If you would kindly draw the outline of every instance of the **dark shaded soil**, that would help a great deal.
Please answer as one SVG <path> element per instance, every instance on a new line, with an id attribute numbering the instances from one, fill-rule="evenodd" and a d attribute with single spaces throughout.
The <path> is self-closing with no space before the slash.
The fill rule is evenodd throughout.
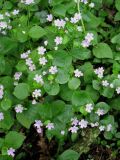
<path id="1" fill-rule="evenodd" d="M 32 126 L 29 133 L 26 133 L 27 137 L 25 141 L 23 146 L 17 151 L 16 155 L 15 160 L 52 160 L 52 158 L 57 159 L 55 158 L 54 158 L 56 154 L 58 149 L 58 145 L 54 138 L 49 142 L 45 137 L 43 132 L 43 136 L 38 135 L 36 131 Z M 110 148 L 104 147 L 100 145 L 92 145 L 90 150 L 89 153 L 85 154 L 82 155 L 79 160 L 120 160 L 120 150 L 118 151 L 117 156 L 112 156 L 113 152 Z M 68 149 L 70 145 L 68 141 L 68 144 L 67 141 L 63 149 L 64 150 Z"/>

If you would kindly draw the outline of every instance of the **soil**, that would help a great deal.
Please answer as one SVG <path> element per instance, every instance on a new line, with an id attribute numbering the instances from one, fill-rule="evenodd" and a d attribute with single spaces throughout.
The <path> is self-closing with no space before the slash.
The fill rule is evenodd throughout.
<path id="1" fill-rule="evenodd" d="M 21 153 L 21 159 L 23 160 L 53 160 L 52 158 L 56 155 L 58 147 L 57 141 L 54 140 L 56 139 L 53 139 L 49 142 L 48 140 L 44 138 L 44 136 L 40 136 L 32 126 L 28 134 L 23 146 L 17 151 L 15 159 L 16 160 L 20 159 L 18 158 L 20 155 Z M 92 145 L 91 148 L 91 150 L 86 154 L 81 155 L 80 159 L 78 160 L 120 160 L 120 150 L 116 158 L 112 158 L 112 150 L 110 148 L 104 147 L 100 145 Z M 66 145 L 64 147 L 65 150 L 69 148 L 70 145 L 69 142 L 66 142 Z M 44 135 L 44 133 L 42 134 Z M 53 159 L 55 160 L 55 158 Z"/>

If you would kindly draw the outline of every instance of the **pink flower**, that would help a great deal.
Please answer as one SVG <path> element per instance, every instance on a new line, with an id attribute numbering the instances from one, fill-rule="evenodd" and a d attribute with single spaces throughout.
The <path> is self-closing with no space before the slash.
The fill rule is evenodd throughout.
<path id="1" fill-rule="evenodd" d="M 7 154 L 10 156 L 14 157 L 15 155 L 15 149 L 11 148 L 10 147 L 7 151 Z"/>
<path id="2" fill-rule="evenodd" d="M 70 131 L 73 133 L 77 133 L 77 132 L 79 128 L 75 126 L 73 126 L 69 128 L 69 132 Z"/>
<path id="3" fill-rule="evenodd" d="M 4 120 L 4 115 L 1 111 L 0 114 L 0 121 Z"/>
<path id="4" fill-rule="evenodd" d="M 53 16 L 54 15 L 50 14 L 48 15 L 47 16 L 47 21 L 51 22 L 53 20 Z"/>

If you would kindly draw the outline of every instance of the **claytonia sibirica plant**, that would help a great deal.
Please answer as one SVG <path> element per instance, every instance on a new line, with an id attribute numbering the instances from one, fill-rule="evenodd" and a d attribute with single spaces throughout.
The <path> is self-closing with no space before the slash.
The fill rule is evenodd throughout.
<path id="1" fill-rule="evenodd" d="M 120 30 L 119 26 L 120 16 L 120 9 L 119 0 L 112 1 L 107 0 L 104 2 L 96 0 L 45 0 L 35 0 L 5 1 L 1 0 L 0 5 L 0 159 L 10 160 L 15 159 L 19 160 L 24 158 L 29 159 L 28 153 L 37 148 L 40 150 L 34 152 L 42 154 L 44 145 L 47 150 L 48 154 L 51 159 L 56 159 L 63 160 L 72 158 L 78 160 L 81 156 L 89 151 L 91 144 L 108 146 L 113 149 L 120 147 L 120 129 L 119 125 L 120 97 Z M 50 144 L 55 144 L 55 153 L 51 154 Z M 34 160 L 34 153 L 32 153 L 30 158 Z M 76 150 L 75 146 L 79 146 Z M 70 158 L 66 157 L 67 154 Z"/>

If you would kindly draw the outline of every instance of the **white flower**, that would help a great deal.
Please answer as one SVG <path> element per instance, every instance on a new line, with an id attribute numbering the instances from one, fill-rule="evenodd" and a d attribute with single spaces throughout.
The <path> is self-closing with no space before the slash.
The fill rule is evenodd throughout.
<path id="1" fill-rule="evenodd" d="M 55 26 L 59 28 L 58 29 L 64 28 L 66 23 L 67 22 L 61 19 L 58 19 L 54 21 Z"/>
<path id="2" fill-rule="evenodd" d="M 39 128 L 43 126 L 43 124 L 41 120 L 35 120 L 34 126 L 37 128 Z"/>
<path id="3" fill-rule="evenodd" d="M 47 46 L 48 45 L 48 41 L 46 41 L 48 40 L 44 41 L 44 45 Z"/>
<path id="4" fill-rule="evenodd" d="M 103 78 L 103 75 L 104 71 L 103 67 L 100 67 L 94 70 L 95 74 L 99 77 L 97 78 Z"/>
<path id="5" fill-rule="evenodd" d="M 30 66 L 34 63 L 33 62 L 31 58 L 28 58 L 26 60 L 25 59 L 26 65 Z"/>
<path id="6" fill-rule="evenodd" d="M 45 71 L 43 71 L 42 74 L 44 76 L 48 73 Z"/>
<path id="7" fill-rule="evenodd" d="M 43 79 L 41 75 L 36 74 L 34 78 L 34 80 L 38 83 L 44 84 L 42 83 L 44 83 Z"/>
<path id="8" fill-rule="evenodd" d="M 120 74 L 118 74 L 118 79 L 120 79 Z"/>
<path id="9" fill-rule="evenodd" d="M 120 87 L 117 87 L 116 90 L 117 94 L 120 94 Z"/>
<path id="10" fill-rule="evenodd" d="M 85 35 L 85 41 L 86 39 L 89 43 L 90 42 L 94 39 L 94 37 L 93 33 L 87 33 L 86 37 Z"/>
<path id="11" fill-rule="evenodd" d="M 0 85 L 0 99 L 2 99 L 4 95 L 4 89 L 3 85 Z"/>
<path id="12" fill-rule="evenodd" d="M 0 16 L 0 20 L 4 19 L 4 17 L 1 13 Z"/>
<path id="13" fill-rule="evenodd" d="M 1 111 L 0 114 L 0 121 L 4 120 L 4 115 Z"/>
<path id="14" fill-rule="evenodd" d="M 69 21 L 69 18 L 67 17 L 65 17 L 65 21 Z"/>
<path id="15" fill-rule="evenodd" d="M 17 80 L 19 80 L 22 75 L 22 72 L 16 72 L 14 75 L 14 79 Z"/>
<path id="16" fill-rule="evenodd" d="M 35 89 L 32 94 L 33 97 L 36 98 L 41 97 L 41 90 L 39 89 Z"/>
<path id="17" fill-rule="evenodd" d="M 82 26 L 77 26 L 77 30 L 80 32 L 82 32 L 83 31 Z"/>
<path id="18" fill-rule="evenodd" d="M 38 103 L 37 102 L 34 98 L 32 101 L 33 106 L 34 105 Z"/>
<path id="19" fill-rule="evenodd" d="M 0 28 L 5 29 L 7 28 L 7 22 L 5 22 L 1 21 L 0 24 Z"/>
<path id="20" fill-rule="evenodd" d="M 99 123 L 97 122 L 95 123 L 90 123 L 91 127 L 95 127 L 99 126 Z"/>
<path id="21" fill-rule="evenodd" d="M 50 130 L 54 129 L 54 124 L 52 123 L 48 123 L 46 126 L 47 129 Z"/>
<path id="22" fill-rule="evenodd" d="M 88 122 L 89 121 L 87 121 L 83 119 L 79 122 L 80 128 L 87 128 Z"/>
<path id="23" fill-rule="evenodd" d="M 56 46 L 53 48 L 56 50 L 58 50 L 58 47 Z"/>
<path id="24" fill-rule="evenodd" d="M 81 13 L 75 13 L 74 17 L 77 21 L 81 20 Z"/>
<path id="25" fill-rule="evenodd" d="M 69 128 L 69 131 L 71 131 L 71 133 L 77 133 L 77 132 L 79 128 L 75 126 L 73 126 Z"/>
<path id="26" fill-rule="evenodd" d="M 50 14 L 48 15 L 47 16 L 47 21 L 51 22 L 53 20 L 53 16 L 54 15 Z"/>
<path id="27" fill-rule="evenodd" d="M 31 71 L 34 71 L 36 68 L 34 64 L 31 64 L 29 67 L 30 72 Z"/>
<path id="28" fill-rule="evenodd" d="M 65 135 L 65 131 L 63 129 L 61 132 L 61 135 Z"/>
<path id="29" fill-rule="evenodd" d="M 103 80 L 102 82 L 102 86 L 106 87 L 109 86 L 109 82 L 107 80 Z"/>
<path id="30" fill-rule="evenodd" d="M 91 104 L 86 104 L 86 110 L 88 113 L 92 113 L 91 112 L 93 109 L 93 105 Z"/>
<path id="31" fill-rule="evenodd" d="M 26 53 L 22 53 L 21 55 L 21 59 L 25 59 L 28 58 L 28 54 Z"/>
<path id="32" fill-rule="evenodd" d="M 49 71 L 51 74 L 55 74 L 59 71 L 58 70 L 56 66 L 51 66 L 49 70 Z"/>
<path id="33" fill-rule="evenodd" d="M 109 124 L 107 125 L 107 129 L 106 129 L 108 132 L 112 130 L 112 126 L 113 125 Z"/>
<path id="34" fill-rule="evenodd" d="M 15 106 L 15 109 L 16 113 L 22 113 L 24 109 L 22 105 L 20 104 L 19 104 Z"/>
<path id="35" fill-rule="evenodd" d="M 72 121 L 72 125 L 77 126 L 79 121 L 78 120 L 77 118 L 72 118 L 71 121 Z"/>
<path id="36" fill-rule="evenodd" d="M 18 81 L 14 81 L 14 86 L 17 86 L 18 85 Z"/>
<path id="37" fill-rule="evenodd" d="M 79 77 L 83 76 L 83 73 L 77 69 L 75 70 L 74 71 L 75 77 Z"/>
<path id="38" fill-rule="evenodd" d="M 114 88 L 114 86 L 111 82 L 110 87 L 110 88 Z"/>
<path id="39" fill-rule="evenodd" d="M 6 12 L 5 11 L 5 15 L 8 17 L 10 17 L 10 13 Z"/>
<path id="40" fill-rule="evenodd" d="M 96 111 L 96 115 L 97 114 L 100 116 L 105 114 L 104 110 L 103 109 L 99 109 Z"/>
<path id="41" fill-rule="evenodd" d="M 14 157 L 15 155 L 15 149 L 11 148 L 10 147 L 7 151 L 7 154 L 10 156 Z"/>
<path id="42" fill-rule="evenodd" d="M 44 55 L 46 51 L 46 47 L 45 49 L 42 45 L 41 47 L 38 47 L 38 54 L 43 55 Z"/>
<path id="43" fill-rule="evenodd" d="M 75 13 L 74 17 L 71 17 L 71 18 L 70 22 L 74 24 L 76 24 L 80 19 L 81 21 L 82 16 L 81 18 L 81 13 Z"/>
<path id="44" fill-rule="evenodd" d="M 92 1 L 89 5 L 89 7 L 94 8 L 95 5 Z"/>
<path id="45" fill-rule="evenodd" d="M 85 39 L 85 40 L 82 41 L 81 44 L 82 47 L 86 48 L 90 46 L 90 42 L 89 41 Z"/>
<path id="46" fill-rule="evenodd" d="M 44 57 L 40 58 L 39 59 L 39 64 L 44 65 L 47 63 L 47 59 Z"/>
<path id="47" fill-rule="evenodd" d="M 21 32 L 24 34 L 27 32 L 23 31 Z"/>
<path id="48" fill-rule="evenodd" d="M 88 0 L 81 0 L 82 3 L 87 4 L 88 2 Z"/>
<path id="49" fill-rule="evenodd" d="M 13 10 L 12 14 L 15 15 L 19 14 L 19 10 L 15 10 L 17 9 Z"/>
<path id="50" fill-rule="evenodd" d="M 105 130 L 105 126 L 100 126 L 99 129 L 100 131 L 104 131 Z"/>
<path id="51" fill-rule="evenodd" d="M 34 0 L 21 0 L 21 3 L 23 3 L 27 5 L 34 4 L 35 3 Z"/>
<path id="52" fill-rule="evenodd" d="M 57 45 L 62 44 L 62 39 L 64 38 L 60 37 L 57 36 L 54 41 L 56 44 Z"/>

